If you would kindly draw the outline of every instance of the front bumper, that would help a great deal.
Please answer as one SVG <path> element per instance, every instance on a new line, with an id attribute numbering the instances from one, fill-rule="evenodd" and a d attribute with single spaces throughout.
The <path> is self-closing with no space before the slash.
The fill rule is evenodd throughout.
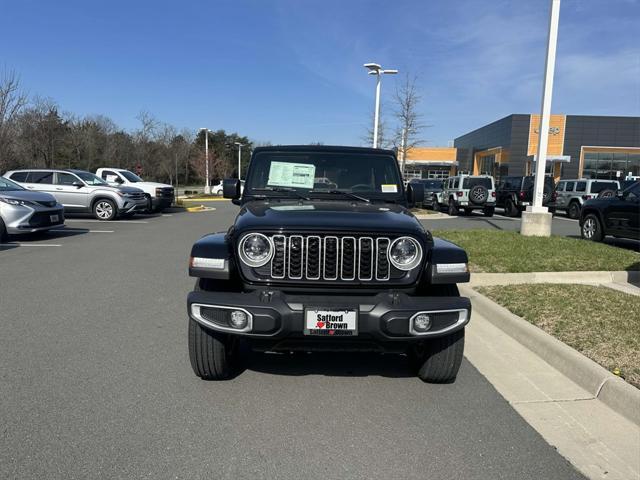
<path id="1" fill-rule="evenodd" d="M 161 197 L 152 197 L 151 201 L 152 205 L 152 208 L 157 209 L 162 209 L 167 208 L 171 206 L 173 202 L 173 196 L 163 196 Z"/>
<path id="2" fill-rule="evenodd" d="M 352 344 L 356 343 L 385 345 L 384 350 L 391 344 L 397 344 L 401 350 L 406 343 L 446 335 L 461 329 L 468 323 L 471 313 L 471 303 L 467 297 L 417 297 L 395 292 L 386 292 L 371 296 L 336 296 L 308 294 L 296 295 L 275 291 L 262 290 L 248 293 L 194 291 L 188 295 L 188 313 L 191 318 L 207 328 L 250 338 L 254 344 L 265 349 L 295 349 L 292 347 L 311 343 L 327 345 L 344 343 Z M 356 336 L 304 336 L 304 315 L 305 307 L 333 309 L 355 309 L 358 313 L 358 331 Z M 252 318 L 250 331 L 235 331 L 209 320 L 203 316 L 202 308 L 237 307 L 249 313 Z M 429 332 L 413 335 L 410 330 L 410 318 L 418 312 L 432 312 L 433 325 Z"/>
<path id="3" fill-rule="evenodd" d="M 131 199 L 125 198 L 118 207 L 119 211 L 124 213 L 141 212 L 147 210 L 147 201 L 145 198 L 139 199 Z"/>
<path id="4" fill-rule="evenodd" d="M 31 233 L 47 230 L 64 225 L 64 210 L 60 204 L 55 208 L 36 208 L 20 206 L 12 207 L 3 210 L 2 215 L 8 234 L 13 235 Z M 57 221 L 51 219 L 57 216 Z"/>

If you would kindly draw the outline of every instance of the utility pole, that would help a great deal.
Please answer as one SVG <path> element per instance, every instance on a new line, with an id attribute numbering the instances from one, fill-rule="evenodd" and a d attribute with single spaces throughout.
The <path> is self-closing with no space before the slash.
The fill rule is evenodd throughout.
<path id="1" fill-rule="evenodd" d="M 205 131 L 205 172 L 206 180 L 204 194 L 211 194 L 210 184 L 209 171 L 209 164 L 208 141 L 208 137 L 209 129 L 205 128 L 201 128 L 200 131 Z"/>
<path id="2" fill-rule="evenodd" d="M 241 180 L 241 148 L 246 145 L 239 142 L 234 142 L 234 144 L 238 146 L 238 179 Z"/>
<path id="3" fill-rule="evenodd" d="M 535 162 L 536 168 L 534 186 L 533 203 L 523 212 L 521 224 L 521 234 L 528 236 L 550 236 L 551 232 L 552 215 L 543 204 L 544 183 L 545 175 L 552 96 L 559 21 L 560 5 L 560 0 L 550 0 L 550 15 L 544 79 L 543 85 L 538 147 Z"/>

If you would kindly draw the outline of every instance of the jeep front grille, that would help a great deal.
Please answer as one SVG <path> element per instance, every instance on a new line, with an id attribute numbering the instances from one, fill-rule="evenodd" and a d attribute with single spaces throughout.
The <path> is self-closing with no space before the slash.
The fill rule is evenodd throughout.
<path id="1" fill-rule="evenodd" d="M 290 235 L 275 234 L 271 237 L 274 253 L 270 263 L 254 270 L 262 277 L 278 280 L 374 281 L 388 281 L 391 277 L 391 268 L 388 256 L 388 249 L 392 239 L 383 237 L 329 235 L 325 236 L 296 234 Z"/>

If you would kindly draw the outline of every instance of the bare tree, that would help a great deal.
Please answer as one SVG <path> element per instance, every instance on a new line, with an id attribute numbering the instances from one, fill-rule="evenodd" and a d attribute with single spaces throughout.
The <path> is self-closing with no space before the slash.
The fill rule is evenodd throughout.
<path id="1" fill-rule="evenodd" d="M 27 104 L 28 100 L 27 95 L 20 90 L 20 85 L 19 78 L 14 71 L 4 71 L 0 77 L 0 171 L 3 171 L 9 162 L 9 155 L 13 146 L 17 134 L 16 127 L 16 119 Z"/>
<path id="2" fill-rule="evenodd" d="M 394 101 L 395 107 L 394 116 L 397 121 L 397 129 L 394 135 L 393 142 L 394 146 L 401 152 L 402 160 L 402 170 L 404 173 L 404 163 L 407 150 L 415 147 L 424 141 L 421 138 L 421 133 L 427 126 L 422 123 L 422 115 L 418 110 L 421 97 L 416 88 L 417 76 L 406 74 L 402 84 L 395 90 Z"/>

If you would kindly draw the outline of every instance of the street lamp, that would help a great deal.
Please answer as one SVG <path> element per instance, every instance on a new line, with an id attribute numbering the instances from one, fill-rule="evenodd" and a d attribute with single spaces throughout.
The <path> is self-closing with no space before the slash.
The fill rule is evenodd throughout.
<path id="1" fill-rule="evenodd" d="M 238 179 L 241 180 L 241 148 L 246 145 L 239 142 L 234 142 L 234 144 L 238 146 Z"/>
<path id="2" fill-rule="evenodd" d="M 380 102 L 381 78 L 381 75 L 386 74 L 397 74 L 399 70 L 393 69 L 383 69 L 379 64 L 373 63 L 367 63 L 363 66 L 369 70 L 368 75 L 376 75 L 377 79 L 376 84 L 374 119 L 373 144 L 373 149 L 378 147 L 379 112 Z"/>
<path id="3" fill-rule="evenodd" d="M 200 131 L 205 131 L 205 172 L 206 180 L 204 194 L 211 194 L 210 184 L 209 171 L 209 165 L 208 142 L 208 134 L 210 130 L 206 128 L 200 128 Z"/>
<path id="4" fill-rule="evenodd" d="M 528 236 L 550 236 L 551 232 L 552 215 L 543 204 L 544 181 L 545 177 L 551 105 L 558 33 L 560 6 L 560 0 L 551 0 L 549 25 L 542 98 L 537 154 L 535 158 L 536 167 L 532 205 L 528 206 L 522 216 L 521 225 L 521 234 Z"/>

